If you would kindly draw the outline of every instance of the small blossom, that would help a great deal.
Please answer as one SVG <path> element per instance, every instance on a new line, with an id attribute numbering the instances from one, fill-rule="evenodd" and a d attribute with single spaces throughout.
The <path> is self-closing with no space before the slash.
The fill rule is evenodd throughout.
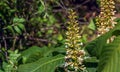
<path id="1" fill-rule="evenodd" d="M 115 12 L 115 4 L 114 0 L 109 0 L 111 1 L 107 0 L 100 0 L 100 4 L 101 10 L 100 14 L 96 19 L 96 23 L 98 27 L 97 30 L 98 28 L 98 36 L 102 35 L 103 34 L 104 34 L 110 30 L 114 28 L 117 23 L 114 21 L 116 19 L 115 14 L 116 10 Z M 111 41 L 113 40 L 107 40 L 107 43 Z"/>
<path id="2" fill-rule="evenodd" d="M 70 10 L 68 18 L 69 18 L 69 21 L 67 22 L 68 24 L 68 28 L 67 26 L 68 31 L 66 33 L 66 37 L 67 35 L 66 39 L 67 37 L 66 41 L 65 45 L 66 44 L 65 48 L 66 46 L 66 51 L 65 62 L 66 60 L 65 64 L 65 68 L 70 67 L 75 69 L 75 72 L 79 69 L 82 69 L 83 67 L 82 63 L 83 65 L 82 61 L 83 63 L 83 58 L 85 54 L 85 51 L 81 50 L 81 46 L 84 44 L 80 41 L 81 35 L 80 37 L 79 32 L 78 21 L 76 19 L 77 17 L 76 12 L 75 12 L 72 10 Z M 66 71 L 69 72 L 69 71 L 70 70 Z"/>

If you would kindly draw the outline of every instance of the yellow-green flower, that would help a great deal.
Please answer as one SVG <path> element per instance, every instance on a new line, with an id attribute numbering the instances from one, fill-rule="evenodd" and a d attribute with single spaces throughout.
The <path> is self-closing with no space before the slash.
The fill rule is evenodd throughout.
<path id="1" fill-rule="evenodd" d="M 96 23 L 98 27 L 98 36 L 99 36 L 107 32 L 115 26 L 116 22 L 114 21 L 116 17 L 114 16 L 115 14 L 115 9 L 114 11 L 115 7 L 115 3 L 114 0 L 100 0 L 100 4 L 101 10 L 100 15 L 97 17 L 96 22 Z"/>
<path id="2" fill-rule="evenodd" d="M 74 69 L 74 72 L 78 70 L 79 69 L 83 70 L 84 68 L 83 64 L 82 66 L 83 58 L 85 54 L 84 50 L 81 49 L 81 41 L 80 40 L 81 36 L 79 34 L 79 30 L 78 21 L 76 19 L 77 17 L 76 12 L 75 12 L 72 10 L 69 11 L 69 16 L 68 17 L 69 19 L 68 24 L 68 28 L 67 26 L 68 31 L 66 33 L 67 38 L 66 41 L 66 52 L 65 61 L 66 59 L 65 68 L 66 66 L 67 70 L 71 70 L 68 68 Z"/>

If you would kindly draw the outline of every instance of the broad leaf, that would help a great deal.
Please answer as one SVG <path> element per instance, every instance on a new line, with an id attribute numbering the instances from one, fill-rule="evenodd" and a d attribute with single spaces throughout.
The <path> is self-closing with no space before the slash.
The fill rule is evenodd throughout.
<path id="1" fill-rule="evenodd" d="M 0 72 L 3 72 L 1 69 Z"/>
<path id="2" fill-rule="evenodd" d="M 53 48 L 45 47 L 45 46 L 41 48 L 36 46 L 34 46 L 30 47 L 30 48 L 26 50 L 21 53 L 23 59 L 23 63 L 28 63 L 33 62 L 43 57 L 47 57 L 53 55 L 51 54 L 56 51 L 59 52 L 63 52 L 61 53 L 65 52 L 65 48 L 63 48 L 63 46 L 57 48 Z"/>
<path id="3" fill-rule="evenodd" d="M 98 68 L 86 68 L 88 72 L 96 72 L 96 69 Z"/>
<path id="4" fill-rule="evenodd" d="M 42 57 L 43 57 L 43 51 L 44 53 L 47 47 L 43 47 L 41 48 L 37 46 L 33 46 L 29 48 L 21 53 L 21 55 L 23 59 L 23 63 L 26 63 L 27 61 L 27 63 L 35 61 Z"/>
<path id="5" fill-rule="evenodd" d="M 64 56 L 62 55 L 58 55 L 54 57 L 48 57 L 42 58 L 35 62 L 26 64 L 20 65 L 18 69 L 18 72 L 54 72 L 54 71 L 56 67 L 64 62 Z"/>
<path id="6" fill-rule="evenodd" d="M 98 59 L 101 54 L 101 50 L 102 51 L 104 45 L 106 45 L 107 39 L 114 35 L 117 35 L 115 36 L 120 35 L 120 24 L 117 24 L 116 27 L 107 33 L 99 37 L 91 42 L 87 45 L 86 46 L 85 48 L 91 56 L 96 56 Z"/>
<path id="7" fill-rule="evenodd" d="M 44 57 L 49 56 L 51 53 L 56 52 L 61 53 L 65 53 L 66 51 L 64 45 L 56 48 L 52 48 L 50 49 L 49 47 L 49 51 L 47 51 L 44 55 Z"/>
<path id="8" fill-rule="evenodd" d="M 101 56 L 100 57 L 100 61 L 98 69 L 98 72 L 120 72 L 120 67 L 119 69 L 120 65 L 120 36 L 119 36 L 117 37 L 116 37 L 114 41 L 112 43 L 105 45 L 103 49 L 102 50 Z"/>
<path id="9" fill-rule="evenodd" d="M 96 72 L 97 70 L 97 68 L 99 60 L 96 59 L 96 57 L 87 57 L 89 58 L 85 58 L 84 63 L 85 66 L 87 71 L 90 72 Z"/>

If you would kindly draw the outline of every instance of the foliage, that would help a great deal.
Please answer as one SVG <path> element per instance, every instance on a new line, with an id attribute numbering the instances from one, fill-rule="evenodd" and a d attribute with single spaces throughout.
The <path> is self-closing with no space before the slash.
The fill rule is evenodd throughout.
<path id="1" fill-rule="evenodd" d="M 95 30 L 96 29 L 95 24 L 93 20 L 94 19 L 91 19 L 90 24 L 88 26 L 89 29 Z"/>
<path id="2" fill-rule="evenodd" d="M 21 62 L 21 63 L 18 69 L 18 72 L 26 72 L 34 70 L 33 71 L 33 72 L 40 71 L 48 72 L 48 71 L 53 72 L 55 70 L 56 66 L 57 66 L 63 63 L 64 61 L 64 57 L 65 49 L 63 47 L 53 48 L 49 49 L 51 48 L 45 47 L 41 48 L 36 46 L 33 46 L 28 49 L 23 51 L 18 54 L 15 53 L 19 52 L 17 50 L 14 52 L 9 51 L 11 52 L 9 58 L 10 58 L 8 62 L 10 63 L 3 62 L 3 68 L 5 69 L 2 69 L 6 72 L 12 71 L 15 72 L 17 71 L 14 69 L 13 68 L 19 65 L 17 63 Z M 54 54 L 55 53 L 57 54 Z M 31 67 L 33 68 L 30 68 Z M 36 69 L 37 68 L 39 69 Z M 47 67 L 47 70 L 46 69 Z M 31 69 L 33 70 L 30 70 Z"/>
<path id="3" fill-rule="evenodd" d="M 91 72 L 119 72 L 120 59 L 119 56 L 120 44 L 119 46 L 120 40 L 120 19 L 115 19 L 118 23 L 114 29 L 112 29 L 107 33 L 95 39 L 96 35 L 96 28 L 95 24 L 94 19 L 89 19 L 89 15 L 93 18 L 95 17 L 90 15 L 91 11 L 95 11 L 94 0 L 87 1 L 85 0 L 0 0 L 0 72 L 52 72 L 65 72 L 64 65 L 64 57 L 66 53 L 65 46 L 64 47 L 65 39 L 65 33 L 67 25 L 66 26 L 67 16 L 67 12 L 66 14 L 67 9 L 73 9 L 77 11 L 80 25 L 79 24 L 80 30 L 81 30 L 79 34 L 82 36 L 80 40 L 83 44 L 82 49 L 86 48 L 85 49 L 87 54 L 84 58 L 84 62 L 82 63 L 86 66 L 86 71 Z M 112 37 L 112 36 L 116 36 L 116 37 L 113 42 L 112 42 L 108 44 L 106 43 L 108 39 Z M 97 0 L 97 5 L 95 4 L 97 7 L 100 3 L 100 0 Z M 94 13 L 98 14 L 100 12 L 96 13 L 99 9 L 98 7 Z M 88 21 L 90 21 L 90 25 L 87 25 Z M 116 0 L 117 4 L 118 3 L 120 1 Z M 94 6 L 91 8 L 89 7 Z M 81 24 L 83 23 L 84 25 Z"/>
<path id="4" fill-rule="evenodd" d="M 100 61 L 98 69 L 98 71 L 107 72 L 119 72 L 120 70 L 119 68 L 118 68 L 120 64 L 119 63 L 120 58 L 119 57 L 120 53 L 119 55 L 120 49 L 120 43 L 119 45 L 120 41 L 120 36 L 119 36 L 112 42 L 114 43 L 109 44 L 104 46 L 105 49 L 102 50 L 102 55 L 101 53 Z"/>
<path id="5" fill-rule="evenodd" d="M 64 59 L 64 56 L 60 55 L 58 55 L 54 57 L 48 57 L 40 59 L 37 61 L 33 63 L 22 65 L 21 64 L 18 70 L 18 72 L 29 72 L 27 71 L 32 72 L 54 72 L 54 71 L 56 67 L 57 66 L 63 63 Z"/>
<path id="6" fill-rule="evenodd" d="M 58 55 L 64 53 L 65 53 L 65 52 L 64 48 L 60 47 L 61 48 L 51 48 L 51 49 L 47 47 L 40 48 L 35 46 L 32 47 L 28 49 L 29 50 L 24 51 L 21 53 L 22 57 L 23 64 L 24 62 L 25 64 L 19 66 L 18 72 L 29 72 L 27 71 L 36 72 L 38 71 L 39 72 L 39 71 L 44 72 L 49 72 L 47 71 L 52 72 L 55 70 L 56 66 L 58 66 L 58 65 L 63 63 L 64 59 L 64 55 Z M 54 52 L 56 52 L 58 53 L 54 55 Z"/>
<path id="7" fill-rule="evenodd" d="M 116 26 L 117 27 L 107 33 L 99 37 L 93 41 L 89 43 L 86 47 L 87 51 L 91 54 L 89 55 L 95 56 L 99 58 L 99 57 L 101 54 L 102 49 L 105 44 L 106 46 L 107 39 L 114 35 L 118 35 L 119 33 L 119 24 Z M 91 52 L 91 50 L 92 50 L 92 51 Z"/>
<path id="8" fill-rule="evenodd" d="M 112 30 L 98 38 L 91 42 L 85 47 L 90 55 L 94 57 L 98 57 L 97 58 L 99 61 L 98 67 L 97 71 L 100 72 L 119 72 L 119 68 L 116 68 L 120 65 L 118 64 L 119 62 L 119 56 L 118 58 L 119 54 L 119 43 L 120 39 L 119 41 L 120 35 L 119 37 L 120 33 L 120 28 L 119 30 L 120 26 L 120 22 L 118 22 L 117 26 Z M 108 41 L 106 40 L 113 36 L 115 35 L 116 36 L 115 40 L 111 43 L 107 44 L 106 42 Z"/>
<path id="9" fill-rule="evenodd" d="M 11 51 L 9 51 L 10 54 L 8 58 L 8 64 L 7 62 L 3 62 L 3 70 L 6 72 L 12 71 L 13 72 L 17 71 L 18 59 L 20 57 L 20 53 L 19 55 L 18 50 L 13 51 L 15 52 Z"/>
<path id="10" fill-rule="evenodd" d="M 47 59 L 46 57 L 52 57 L 57 55 L 61 53 L 65 53 L 65 49 L 61 48 L 63 47 L 55 48 L 57 47 L 64 43 L 62 32 L 63 31 L 58 31 L 60 28 L 60 26 L 55 16 L 52 12 L 52 7 L 48 7 L 51 5 L 49 3 L 45 3 L 45 1 L 41 0 L 32 0 L 28 1 L 24 0 L 0 0 L 0 50 L 0 71 L 11 72 L 15 72 L 17 71 L 17 67 L 21 64 L 24 64 L 34 62 L 41 58 L 45 59 L 43 58 L 45 57 L 47 61 Z M 18 51 L 16 51 L 17 49 Z M 19 51 L 19 53 L 17 52 Z M 20 53 L 20 57 L 19 55 Z M 61 51 L 58 51 L 59 50 Z"/>

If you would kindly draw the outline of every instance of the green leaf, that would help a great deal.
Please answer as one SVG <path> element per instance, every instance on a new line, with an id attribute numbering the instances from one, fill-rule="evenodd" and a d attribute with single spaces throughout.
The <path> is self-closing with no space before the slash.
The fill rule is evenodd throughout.
<path id="1" fill-rule="evenodd" d="M 1 69 L 0 72 L 3 72 Z"/>
<path id="2" fill-rule="evenodd" d="M 98 72 L 120 72 L 120 67 L 119 69 L 120 65 L 120 36 L 116 37 L 114 41 L 112 43 L 105 45 L 102 51 L 102 53 L 100 57 L 100 61 L 98 69 Z"/>
<path id="3" fill-rule="evenodd" d="M 38 31 L 37 34 L 40 38 L 42 36 L 42 32 L 40 31 Z"/>
<path id="4" fill-rule="evenodd" d="M 87 72 L 96 72 L 97 68 L 86 68 L 87 70 Z"/>
<path id="5" fill-rule="evenodd" d="M 22 59 L 23 59 L 23 63 L 28 63 L 33 62 L 43 57 L 47 57 L 51 55 L 54 51 L 61 52 L 65 52 L 65 48 L 61 47 L 56 48 L 42 47 L 41 48 L 37 46 L 33 46 L 29 48 L 21 53 Z"/>
<path id="6" fill-rule="evenodd" d="M 53 15 L 49 15 L 49 24 L 51 25 L 55 23 L 56 21 L 55 17 Z"/>
<path id="7" fill-rule="evenodd" d="M 47 34 L 52 34 L 53 32 L 53 30 L 51 29 L 47 31 Z"/>
<path id="8" fill-rule="evenodd" d="M 12 71 L 13 65 L 9 64 L 10 63 L 3 62 L 3 65 L 2 63 L 4 71 L 7 72 Z"/>
<path id="9" fill-rule="evenodd" d="M 115 20 L 116 22 L 120 22 L 120 18 L 116 18 Z"/>
<path id="10" fill-rule="evenodd" d="M 44 1 L 40 0 L 41 5 L 40 5 L 38 9 L 38 13 L 40 13 L 40 14 L 45 11 L 45 6 Z"/>
<path id="11" fill-rule="evenodd" d="M 95 24 L 92 18 L 90 21 L 90 25 L 89 23 L 88 28 L 92 29 L 90 30 L 95 30 L 96 29 Z"/>
<path id="12" fill-rule="evenodd" d="M 15 33 L 12 27 L 13 26 L 8 25 L 10 26 L 7 26 L 8 31 L 9 30 L 14 34 Z"/>
<path id="13" fill-rule="evenodd" d="M 9 55 L 8 59 L 9 57 L 9 61 L 12 61 L 10 62 L 16 64 L 18 60 L 19 57 L 21 56 L 18 52 L 18 50 L 12 51 L 13 50 L 8 50 Z"/>
<path id="14" fill-rule="evenodd" d="M 50 55 L 51 53 L 56 52 L 65 53 L 66 51 L 64 47 L 62 46 L 60 47 L 48 49 L 50 50 L 48 51 L 44 54 L 44 57 L 46 57 Z"/>
<path id="15" fill-rule="evenodd" d="M 41 5 L 38 10 L 38 14 L 39 12 L 40 14 L 45 11 L 45 9 L 43 5 Z"/>
<path id="16" fill-rule="evenodd" d="M 20 34 L 22 33 L 19 27 L 18 26 L 14 26 L 15 31 Z"/>
<path id="17" fill-rule="evenodd" d="M 28 62 L 26 63 L 32 62 L 38 60 L 38 58 L 40 58 L 44 55 L 42 53 L 43 49 L 47 49 L 45 47 L 41 48 L 37 46 L 33 46 L 29 48 L 28 49 L 23 51 L 21 54 L 21 55 L 23 59 L 23 63 L 25 63 Z"/>
<path id="18" fill-rule="evenodd" d="M 115 36 L 120 35 L 120 23 L 118 23 L 115 28 L 103 35 L 99 37 L 91 42 L 87 44 L 85 48 L 91 56 L 96 56 L 98 59 L 101 55 L 101 53 L 104 46 L 106 45 L 107 39 L 114 35 L 117 35 Z"/>
<path id="19" fill-rule="evenodd" d="M 25 19 L 24 18 L 20 18 L 16 17 L 13 19 L 13 23 L 21 23 L 25 22 Z"/>
<path id="20" fill-rule="evenodd" d="M 86 59 L 85 57 L 84 64 L 86 68 L 87 72 L 96 72 L 97 70 L 97 68 L 99 60 L 95 57 L 87 57 Z"/>
<path id="21" fill-rule="evenodd" d="M 10 12 L 13 13 L 17 11 L 16 9 L 11 9 Z"/>
<path id="22" fill-rule="evenodd" d="M 88 36 L 87 38 L 88 35 L 87 34 L 83 34 L 82 39 L 81 37 L 81 41 L 84 43 L 87 43 L 88 39 L 87 41 Z"/>
<path id="23" fill-rule="evenodd" d="M 20 29 L 25 30 L 25 28 L 24 24 L 20 23 L 17 25 Z"/>
<path id="24" fill-rule="evenodd" d="M 64 37 L 60 34 L 59 33 L 57 38 L 60 42 L 63 38 Z"/>
<path id="25" fill-rule="evenodd" d="M 60 65 L 64 62 L 64 56 L 62 55 L 58 55 L 54 57 L 46 57 L 39 60 L 35 62 L 27 64 L 21 65 L 19 66 L 18 71 L 19 72 L 54 72 L 55 68 Z"/>

